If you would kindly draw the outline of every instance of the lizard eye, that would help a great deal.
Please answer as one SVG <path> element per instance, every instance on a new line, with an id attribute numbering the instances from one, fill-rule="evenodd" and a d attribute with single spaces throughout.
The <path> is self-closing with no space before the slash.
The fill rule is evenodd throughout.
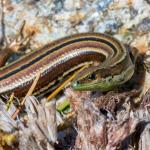
<path id="1" fill-rule="evenodd" d="M 96 80 L 96 74 L 94 73 L 92 73 L 89 78 L 94 80 L 95 78 Z"/>

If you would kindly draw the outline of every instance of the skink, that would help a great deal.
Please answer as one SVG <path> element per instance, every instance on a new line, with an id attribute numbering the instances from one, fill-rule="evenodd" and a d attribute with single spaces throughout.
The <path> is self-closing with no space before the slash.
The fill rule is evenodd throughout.
<path id="1" fill-rule="evenodd" d="M 27 92 L 38 72 L 42 73 L 36 87 L 35 92 L 37 94 L 46 90 L 47 89 L 52 87 L 57 81 L 61 81 L 70 73 L 83 66 L 87 63 L 91 64 L 91 66 L 80 73 L 72 83 L 72 88 L 76 90 L 98 90 L 107 91 L 115 87 L 124 83 L 129 80 L 132 76 L 134 72 L 134 64 L 131 59 L 129 53 L 127 49 L 124 45 L 114 38 L 110 36 L 104 34 L 98 33 L 82 33 L 63 38 L 55 41 L 43 47 L 36 51 L 30 53 L 18 60 L 0 69 L 0 94 L 13 92 L 17 95 L 22 96 Z"/>

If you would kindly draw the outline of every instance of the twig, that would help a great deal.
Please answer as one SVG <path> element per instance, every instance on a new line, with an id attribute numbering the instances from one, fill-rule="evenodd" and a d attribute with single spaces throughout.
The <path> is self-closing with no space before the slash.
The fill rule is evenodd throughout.
<path id="1" fill-rule="evenodd" d="M 36 77 L 30 88 L 25 97 L 28 96 L 32 95 L 33 92 L 35 88 L 40 77 L 40 74 L 42 73 L 39 72 Z M 17 116 L 20 111 L 21 111 L 23 106 L 24 106 L 26 98 L 24 98 L 21 103 L 20 105 L 12 116 L 13 119 L 16 119 Z"/>

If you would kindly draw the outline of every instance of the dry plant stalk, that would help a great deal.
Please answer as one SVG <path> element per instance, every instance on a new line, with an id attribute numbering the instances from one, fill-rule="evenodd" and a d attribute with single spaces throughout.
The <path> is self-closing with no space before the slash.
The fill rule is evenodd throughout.
<path id="1" fill-rule="evenodd" d="M 10 108 L 8 112 L 6 109 L 6 105 L 2 102 L 0 100 L 0 130 L 9 135 L 10 134 L 9 138 L 10 137 L 14 136 L 10 142 L 10 138 L 5 139 L 5 143 L 9 142 L 12 149 L 13 149 L 15 145 L 13 144 L 17 143 L 17 146 L 18 144 L 20 150 L 28 150 L 29 148 L 33 150 L 46 150 L 44 149 L 54 150 L 54 146 L 57 142 L 57 133 L 56 112 L 56 104 L 55 100 L 54 100 L 50 102 L 46 102 L 46 100 L 43 100 L 40 104 L 38 101 L 35 97 L 31 96 L 27 96 L 25 101 L 25 109 L 27 113 L 27 119 L 25 120 L 22 118 L 17 118 L 16 120 L 12 119 L 11 114 L 15 111 L 13 104 Z"/>

